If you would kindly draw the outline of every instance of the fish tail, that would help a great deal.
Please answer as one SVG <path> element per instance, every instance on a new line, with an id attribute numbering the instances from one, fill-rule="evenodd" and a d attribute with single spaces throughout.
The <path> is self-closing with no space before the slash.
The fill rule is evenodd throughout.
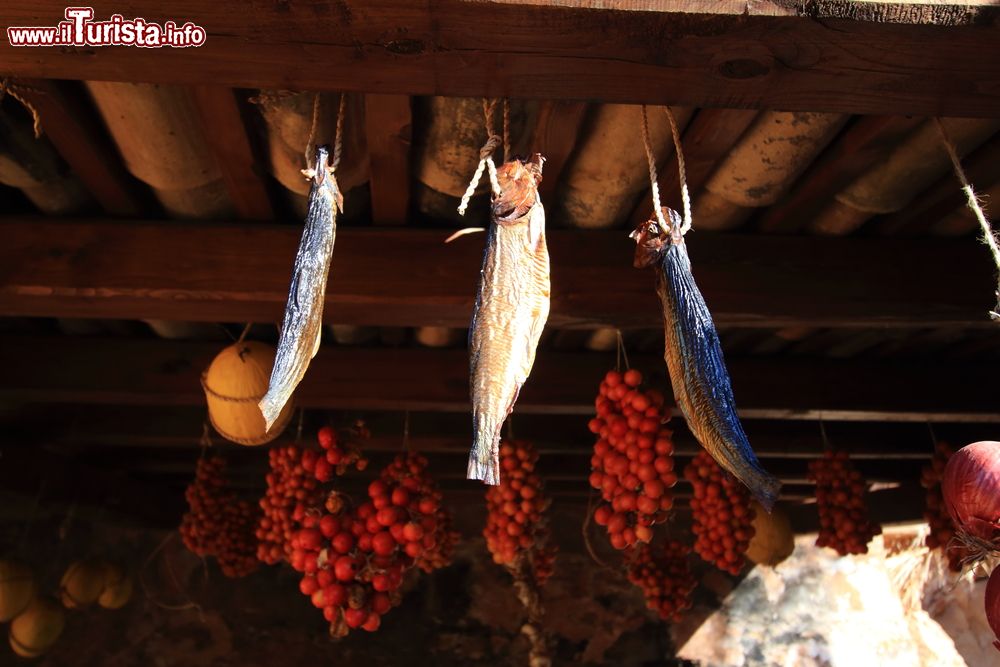
<path id="1" fill-rule="evenodd" d="M 500 485 L 499 445 L 501 425 L 491 419 L 477 416 L 475 441 L 470 452 L 467 470 L 467 479 L 480 480 L 489 485 Z"/>
<path id="2" fill-rule="evenodd" d="M 258 406 L 265 420 L 265 432 L 269 431 L 279 416 L 284 406 L 284 401 L 273 397 L 269 391 L 259 402 Z"/>
<path id="3" fill-rule="evenodd" d="M 757 467 L 751 467 L 741 470 L 737 477 L 749 490 L 758 503 L 769 513 L 771 512 L 780 492 L 781 482 L 761 468 Z"/>

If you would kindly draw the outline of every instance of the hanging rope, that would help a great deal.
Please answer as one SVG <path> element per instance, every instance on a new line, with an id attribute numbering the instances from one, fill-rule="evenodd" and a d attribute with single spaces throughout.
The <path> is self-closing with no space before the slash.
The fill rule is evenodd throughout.
<path id="1" fill-rule="evenodd" d="M 503 101 L 502 123 L 503 141 L 504 151 L 503 155 L 504 161 L 510 161 L 512 158 L 512 149 L 510 139 L 510 115 L 509 100 L 505 97 Z"/>
<path id="2" fill-rule="evenodd" d="M 670 106 L 665 106 L 664 110 L 669 122 L 677 160 L 683 211 L 683 223 L 680 231 L 683 236 L 692 226 L 691 202 L 686 180 L 686 172 L 685 161 L 680 136 L 680 132 L 674 115 Z"/>
<path id="3" fill-rule="evenodd" d="M 305 169 L 309 169 L 314 158 L 316 144 L 315 139 L 319 121 L 320 109 L 320 93 L 314 93 L 312 116 L 310 131 L 304 152 L 305 160 Z"/>
<path id="4" fill-rule="evenodd" d="M 657 170 L 649 135 L 647 109 L 645 105 L 642 105 L 641 109 L 642 125 L 641 123 L 643 141 L 648 164 L 654 212 L 661 230 L 665 233 L 669 233 L 669 226 L 663 214 L 662 209 L 657 178 Z"/>
<path id="5" fill-rule="evenodd" d="M 497 178 L 496 167 L 492 157 L 493 152 L 503 140 L 494 133 L 493 117 L 496 104 L 496 100 L 488 100 L 484 99 L 483 103 L 487 141 L 480 150 L 480 161 L 466 191 L 463 195 L 458 210 L 459 214 L 464 216 L 465 212 L 485 169 L 488 169 L 493 196 L 500 196 L 500 186 Z"/>
<path id="6" fill-rule="evenodd" d="M 21 104 L 32 115 L 34 135 L 36 139 L 41 138 L 42 130 L 41 117 L 35 106 L 30 102 L 24 94 L 26 92 L 42 92 L 29 87 L 13 82 L 8 78 L 0 79 L 0 102 L 4 96 L 9 95 Z"/>
<path id="7" fill-rule="evenodd" d="M 979 202 L 978 198 L 963 169 L 955 145 L 951 140 L 944 125 L 939 117 L 935 117 L 935 122 L 942 139 L 944 147 L 951 161 L 955 174 L 961 185 L 966 198 L 967 206 L 971 209 L 981 228 L 984 242 L 990 250 L 998 275 L 998 284 L 996 292 L 997 302 L 996 310 L 989 312 L 991 319 L 1000 322 L 1000 245 L 994 232 Z"/>
<path id="8" fill-rule="evenodd" d="M 346 98 L 345 94 L 341 93 L 339 101 L 337 116 L 335 133 L 334 150 L 332 161 L 330 168 L 331 173 L 336 170 L 341 160 L 343 133 L 343 126 L 345 114 L 345 102 Z"/>

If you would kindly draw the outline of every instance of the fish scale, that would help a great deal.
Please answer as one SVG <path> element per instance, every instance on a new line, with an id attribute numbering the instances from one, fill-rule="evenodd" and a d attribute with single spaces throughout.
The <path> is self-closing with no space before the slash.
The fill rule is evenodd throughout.
<path id="1" fill-rule="evenodd" d="M 662 232 L 655 217 L 639 225 L 632 236 L 637 242 L 635 267 L 656 267 L 656 290 L 661 302 L 665 337 L 665 358 L 675 399 L 692 432 L 701 445 L 721 466 L 742 482 L 769 512 L 780 490 L 780 482 L 764 471 L 750 445 L 737 415 L 734 397 L 720 342 L 708 307 L 694 280 L 685 242 L 679 232 L 680 218 L 675 211 L 663 208 L 671 222 L 672 233 Z"/>
<path id="2" fill-rule="evenodd" d="M 474 441 L 470 454 L 467 477 L 499 485 L 499 442 L 503 423 L 509 415 L 534 362 L 536 347 L 548 315 L 550 290 L 548 253 L 544 235 L 544 210 L 536 192 L 541 172 L 541 157 L 536 155 L 529 163 L 516 160 L 505 164 L 497 171 L 501 192 L 492 205 L 493 217 L 488 232 L 476 303 L 470 328 L 470 391 L 473 408 Z M 513 203 L 512 215 L 503 213 L 505 208 Z"/>

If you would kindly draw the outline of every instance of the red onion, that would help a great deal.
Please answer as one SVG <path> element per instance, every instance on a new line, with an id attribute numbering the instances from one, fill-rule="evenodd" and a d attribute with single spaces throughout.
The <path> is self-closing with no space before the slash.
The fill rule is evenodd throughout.
<path id="1" fill-rule="evenodd" d="M 995 568 L 988 581 L 985 593 L 985 607 L 987 619 L 995 635 L 1000 639 L 1000 567 Z M 996 640 L 993 645 L 1000 651 L 1000 640 Z"/>
<path id="2" fill-rule="evenodd" d="M 945 468 L 942 479 L 942 491 L 944 500 L 952 519 L 959 529 L 979 539 L 992 542 L 1000 530 L 1000 442 L 990 441 L 981 441 L 963 447 L 950 458 Z"/>

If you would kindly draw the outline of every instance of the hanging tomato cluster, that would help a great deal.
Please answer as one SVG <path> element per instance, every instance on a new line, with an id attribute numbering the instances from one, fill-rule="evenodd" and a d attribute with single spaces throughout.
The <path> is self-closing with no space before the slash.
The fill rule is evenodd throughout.
<path id="1" fill-rule="evenodd" d="M 179 530 L 186 547 L 199 556 L 216 558 L 224 575 L 231 578 L 243 577 L 254 571 L 258 565 L 256 554 L 258 546 L 254 531 L 259 515 L 251 503 L 240 499 L 228 489 L 225 475 L 226 460 L 220 456 L 203 456 L 197 463 L 194 481 L 187 488 L 184 494 L 190 508 L 184 516 Z"/>
<path id="2" fill-rule="evenodd" d="M 352 465 L 359 471 L 365 469 L 368 461 L 361 455 L 357 440 L 370 438 L 370 433 L 364 423 L 358 422 L 352 428 L 338 432 L 328 426 L 321 428 L 316 435 L 321 451 L 303 450 L 296 446 L 273 448 L 269 453 L 270 471 L 266 478 L 267 488 L 260 504 L 263 514 L 256 531 L 258 542 L 258 559 L 268 565 L 291 559 L 293 550 L 291 542 L 296 531 L 302 527 L 307 515 L 318 511 L 324 496 L 319 484 L 331 481 L 334 473 L 342 474 Z M 337 494 L 333 493 L 325 501 L 337 508 Z"/>
<path id="3" fill-rule="evenodd" d="M 397 457 L 368 488 L 368 500 L 351 511 L 348 498 L 332 493 L 324 508 L 305 512 L 301 528 L 292 539 L 291 566 L 304 575 L 299 587 L 331 624 L 331 636 L 342 637 L 352 629 L 377 630 L 382 616 L 401 601 L 400 589 L 404 574 L 414 566 L 428 570 L 448 564 L 456 538 L 441 506 L 441 495 L 426 471 L 427 459 L 419 454 L 404 454 Z"/>
<path id="4" fill-rule="evenodd" d="M 941 484 L 944 469 L 954 450 L 948 443 L 940 441 L 935 444 L 935 449 L 931 462 L 923 467 L 921 475 L 921 484 L 926 490 L 926 502 L 924 516 L 930 530 L 925 540 L 926 546 L 930 549 L 941 549 L 947 556 L 950 569 L 955 572 L 961 572 L 963 559 L 969 555 L 968 551 L 954 540 L 956 533 L 954 525 L 943 499 Z"/>
<path id="5" fill-rule="evenodd" d="M 860 473 L 854 468 L 846 452 L 827 450 L 822 457 L 809 463 L 808 479 L 816 483 L 816 495 L 820 526 L 816 546 L 833 548 L 841 555 L 868 553 L 867 543 L 875 536 L 881 533 L 881 528 L 868 520 L 865 499 L 865 484 Z"/>
<path id="6" fill-rule="evenodd" d="M 677 477 L 674 471 L 672 432 L 665 424 L 669 417 L 664 407 L 664 398 L 660 392 L 642 387 L 643 377 L 637 369 L 630 369 L 623 374 L 616 371 L 609 371 L 601 382 L 598 396 L 595 401 L 596 415 L 588 424 L 590 431 L 598 436 L 591 461 L 590 485 L 601 493 L 603 501 L 594 512 L 595 522 L 607 528 L 611 544 L 617 549 L 624 549 L 652 538 L 651 526 L 666 520 L 673 503 L 670 490 L 676 483 Z"/>
<path id="7" fill-rule="evenodd" d="M 749 495 L 743 485 L 730 474 L 722 470 L 707 452 L 701 450 L 684 469 L 684 476 L 693 486 L 693 496 L 690 502 L 693 522 L 692 530 L 696 536 L 694 550 L 704 560 L 733 575 L 737 575 L 746 563 L 745 554 L 755 533 L 753 526 L 755 515 Z"/>
<path id="8" fill-rule="evenodd" d="M 508 567 L 515 567 L 522 558 L 530 567 L 535 581 L 539 586 L 544 584 L 552 574 L 557 548 L 552 541 L 548 523 L 544 514 L 548 506 L 541 478 L 534 470 L 539 456 L 533 446 L 526 440 L 503 441 L 500 450 L 501 484 L 487 489 L 486 496 L 488 514 L 484 534 L 488 548 L 496 563 Z"/>
<path id="9" fill-rule="evenodd" d="M 292 551 L 291 543 L 294 533 L 299 529 L 308 509 L 317 507 L 322 496 L 316 478 L 304 468 L 303 462 L 316 458 L 316 452 L 305 452 L 295 446 L 273 447 L 269 453 L 270 472 L 266 476 L 267 485 L 264 497 L 260 501 L 260 507 L 263 513 L 256 530 L 258 545 L 257 556 L 260 561 L 272 565 L 290 558 Z"/>
<path id="10" fill-rule="evenodd" d="M 697 581 L 689 566 L 688 556 L 691 552 L 691 548 L 679 541 L 669 540 L 660 547 L 644 544 L 635 549 L 627 564 L 627 578 L 642 590 L 645 596 L 648 608 L 658 613 L 663 620 L 677 622 L 684 611 L 691 607 L 691 596 L 697 585 Z"/>

